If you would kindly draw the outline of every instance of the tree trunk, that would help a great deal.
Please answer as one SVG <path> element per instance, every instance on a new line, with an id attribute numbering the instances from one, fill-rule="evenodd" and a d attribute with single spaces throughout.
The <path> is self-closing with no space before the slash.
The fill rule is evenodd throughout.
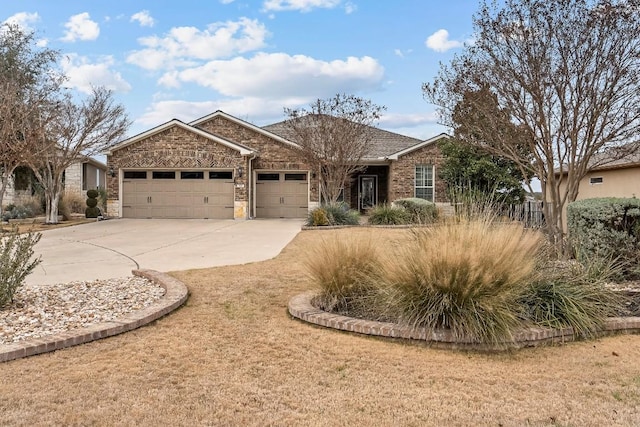
<path id="1" fill-rule="evenodd" d="M 46 210 L 45 215 L 45 222 L 48 224 L 58 224 L 59 201 L 63 190 L 60 181 L 61 180 L 51 179 L 48 186 L 44 189 L 45 197 Z"/>

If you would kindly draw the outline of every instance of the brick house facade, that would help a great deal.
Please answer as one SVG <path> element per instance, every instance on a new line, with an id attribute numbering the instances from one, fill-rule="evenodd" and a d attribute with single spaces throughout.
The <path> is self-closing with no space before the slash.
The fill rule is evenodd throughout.
<path id="1" fill-rule="evenodd" d="M 175 119 L 119 143 L 107 151 L 107 215 L 113 217 L 166 218 L 223 218 L 246 219 L 256 217 L 301 217 L 320 204 L 319 175 L 300 155 L 300 148 L 290 137 L 282 123 L 260 127 L 218 111 L 187 124 Z M 444 185 L 435 174 L 442 160 L 436 143 L 443 135 L 424 141 L 373 128 L 374 138 L 371 152 L 364 160 L 365 170 L 356 175 L 344 191 L 344 200 L 354 208 L 364 210 L 374 205 L 425 192 L 438 204 L 446 202 Z"/>

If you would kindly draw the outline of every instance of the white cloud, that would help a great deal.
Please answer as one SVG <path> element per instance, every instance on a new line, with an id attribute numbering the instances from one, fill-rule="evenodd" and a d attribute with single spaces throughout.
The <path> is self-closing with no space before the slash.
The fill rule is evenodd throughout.
<path id="1" fill-rule="evenodd" d="M 38 13 L 21 12 L 11 16 L 4 21 L 3 24 L 7 24 L 16 25 L 21 28 L 27 30 L 32 30 L 32 25 L 40 21 L 40 17 Z"/>
<path id="2" fill-rule="evenodd" d="M 229 4 L 235 1 L 236 0 L 220 0 L 220 3 L 225 4 Z"/>
<path id="3" fill-rule="evenodd" d="M 110 90 L 117 92 L 127 92 L 131 90 L 130 84 L 123 78 L 119 72 L 111 70 L 114 63 L 113 57 L 109 56 L 103 57 L 97 62 L 90 62 L 88 58 L 74 54 L 70 54 L 65 56 L 61 62 L 62 69 L 64 73 L 68 78 L 66 85 L 87 94 L 92 92 L 92 86 L 102 86 Z"/>
<path id="4" fill-rule="evenodd" d="M 303 12 L 308 12 L 316 8 L 324 8 L 329 9 L 337 7 L 341 2 L 343 0 L 265 0 L 263 4 L 263 11 L 282 11 L 297 10 Z M 349 3 L 351 11 L 355 10 L 353 4 Z M 348 8 L 346 13 L 350 13 Z"/>
<path id="5" fill-rule="evenodd" d="M 375 59 L 366 56 L 361 58 L 349 57 L 345 60 L 322 61 L 303 55 L 292 56 L 284 53 L 259 53 L 249 59 L 239 57 L 226 61 L 212 61 L 202 66 L 186 69 L 177 73 L 168 73 L 161 78 L 160 82 L 175 87 L 176 82 L 192 83 L 213 89 L 226 96 L 237 97 L 272 97 L 295 96 L 309 98 L 322 97 L 340 92 L 354 92 L 374 90 L 380 87 L 384 74 L 384 69 Z"/>
<path id="6" fill-rule="evenodd" d="M 128 62 L 150 70 L 155 70 L 165 68 L 174 68 L 178 66 L 195 66 L 194 60 L 208 60 L 222 58 L 258 49 L 265 45 L 265 40 L 269 34 L 265 26 L 256 20 L 251 20 L 247 18 L 240 18 L 240 20 L 214 23 L 209 25 L 204 31 L 194 27 L 176 27 L 171 29 L 168 34 L 163 37 L 152 36 L 139 39 L 138 42 L 146 48 L 131 53 L 127 58 Z"/>
<path id="7" fill-rule="evenodd" d="M 447 30 L 443 29 L 440 29 L 434 33 L 427 38 L 424 44 L 429 48 L 438 52 L 445 52 L 451 49 L 461 47 L 463 46 L 463 42 L 453 40 L 449 40 L 449 34 Z"/>
<path id="8" fill-rule="evenodd" d="M 73 42 L 77 40 L 94 40 L 98 38 L 100 31 L 98 23 L 90 19 L 90 14 L 85 12 L 70 17 L 69 19 L 64 25 L 67 29 L 64 36 L 61 40 L 68 42 Z"/>
<path id="9" fill-rule="evenodd" d="M 188 122 L 219 110 L 257 125 L 263 125 L 273 123 L 284 119 L 283 107 L 295 108 L 308 104 L 309 100 L 297 98 L 289 98 L 267 99 L 251 97 L 239 99 L 225 99 L 213 101 L 195 102 L 183 100 L 163 100 L 152 103 L 145 113 L 135 121 L 135 125 L 143 129 L 151 126 L 155 126 L 175 118 Z"/>
<path id="10" fill-rule="evenodd" d="M 346 14 L 350 14 L 356 11 L 357 11 L 357 5 L 351 2 L 347 2 L 345 5 L 345 12 Z"/>
<path id="11" fill-rule="evenodd" d="M 155 23 L 155 20 L 151 16 L 148 10 L 143 10 L 141 11 L 136 13 L 131 16 L 130 21 L 131 22 L 138 22 L 140 26 L 147 27 L 153 27 Z"/>

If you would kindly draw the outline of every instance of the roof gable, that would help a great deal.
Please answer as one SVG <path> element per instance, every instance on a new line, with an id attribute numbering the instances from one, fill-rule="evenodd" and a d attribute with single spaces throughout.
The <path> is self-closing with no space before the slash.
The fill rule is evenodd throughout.
<path id="1" fill-rule="evenodd" d="M 261 134 L 269 138 L 277 141 L 295 148 L 300 148 L 299 145 L 283 136 L 272 132 L 267 129 L 257 126 L 228 114 L 218 109 L 217 111 L 208 115 L 204 116 L 189 123 L 190 126 L 197 126 L 202 124 L 217 117 L 221 117 L 232 122 L 249 129 Z"/>
<path id="2" fill-rule="evenodd" d="M 431 145 L 443 138 L 451 138 L 448 134 L 442 133 L 436 136 L 420 142 L 419 143 L 399 151 L 386 157 L 390 160 L 398 160 L 398 158 L 402 156 L 423 148 L 423 147 Z"/>
<path id="3" fill-rule="evenodd" d="M 424 142 L 419 139 L 399 134 L 370 126 L 371 136 L 371 142 L 369 146 L 368 151 L 363 158 L 364 161 L 381 160 L 386 160 L 388 156 L 400 151 Z M 262 127 L 262 129 L 278 135 L 291 141 L 295 141 L 295 136 L 291 129 L 286 125 L 286 121 L 283 121 Z"/>
<path id="4" fill-rule="evenodd" d="M 249 148 L 220 137 L 195 127 L 189 125 L 177 119 L 174 119 L 163 124 L 127 139 L 113 146 L 106 151 L 105 154 L 110 155 L 115 151 L 119 150 L 154 135 L 164 131 L 173 127 L 179 127 L 187 131 L 198 135 L 237 151 L 242 155 L 249 155 L 255 152 Z"/>

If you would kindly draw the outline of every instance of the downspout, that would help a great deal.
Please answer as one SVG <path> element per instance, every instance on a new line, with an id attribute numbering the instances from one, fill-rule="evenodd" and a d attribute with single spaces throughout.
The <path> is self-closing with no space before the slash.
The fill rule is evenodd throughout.
<path id="1" fill-rule="evenodd" d="M 258 156 L 255 152 L 248 157 L 248 161 L 247 182 L 247 196 L 248 206 L 247 219 L 254 219 L 253 213 L 254 201 L 254 189 L 252 185 L 253 169 L 252 165 L 252 161 Z"/>

